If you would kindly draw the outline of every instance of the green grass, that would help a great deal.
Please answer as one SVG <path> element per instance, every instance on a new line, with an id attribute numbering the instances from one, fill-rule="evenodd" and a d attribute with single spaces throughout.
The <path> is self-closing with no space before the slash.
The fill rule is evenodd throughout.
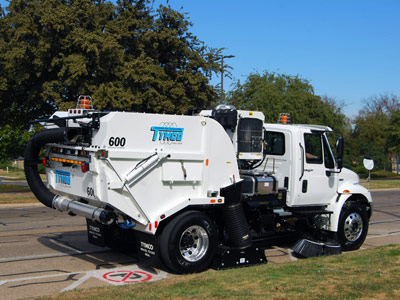
<path id="1" fill-rule="evenodd" d="M 15 173 L 14 169 L 10 169 L 8 173 L 4 170 L 0 170 L 0 176 L 6 178 L 2 180 L 4 184 L 0 184 L 0 204 L 9 204 L 32 203 L 39 203 L 38 201 L 31 192 L 30 188 L 27 186 L 21 186 L 13 184 L 14 181 L 25 181 L 25 175 L 23 170 L 18 170 Z M 42 180 L 46 180 L 46 175 L 41 174 Z"/>
<path id="2" fill-rule="evenodd" d="M 396 189 L 394 188 L 400 189 L 400 180 L 373 180 L 375 179 L 371 180 L 370 185 L 371 190 L 382 189 Z M 364 182 L 360 183 L 365 187 L 368 188 L 368 183 Z"/>
<path id="3" fill-rule="evenodd" d="M 183 299 L 400 299 L 400 245 L 390 245 L 374 249 L 354 252 L 335 256 L 314 258 L 279 264 L 267 264 L 250 267 L 219 271 L 209 270 L 200 274 L 173 276 L 167 279 L 150 283 L 144 283 L 114 287 L 106 287 L 83 290 L 77 290 L 40 299 Z"/>
<path id="4" fill-rule="evenodd" d="M 14 169 L 8 171 L 10 172 L 6 172 L 5 170 L 0 169 L 0 176 L 2 177 L 6 177 L 8 181 L 18 181 L 25 180 L 25 174 L 23 170 L 17 170 L 15 173 Z M 42 179 L 46 179 L 46 175 L 44 174 L 40 174 L 40 175 Z"/>
<path id="5" fill-rule="evenodd" d="M 34 193 L 28 192 L 24 192 L 20 193 L 16 192 L 11 192 L 13 193 L 0 193 L 0 204 L 12 204 L 31 203 L 39 203 L 39 202 L 33 194 Z"/>
<path id="6" fill-rule="evenodd" d="M 371 177 L 373 178 L 380 179 L 396 179 L 394 178 L 400 179 L 400 175 L 397 174 L 389 171 L 379 170 L 378 171 L 374 171 L 371 173 Z"/>
<path id="7" fill-rule="evenodd" d="M 23 186 L 8 184 L 0 184 L 0 193 L 12 193 L 19 192 L 17 193 L 26 192 L 30 192 L 30 188 L 27 186 Z"/>
<path id="8" fill-rule="evenodd" d="M 389 171 L 379 170 L 375 171 L 372 171 L 371 174 L 371 178 L 374 179 L 383 179 L 381 180 L 388 179 L 400 179 L 400 175 L 397 174 Z M 365 179 L 368 177 L 368 172 L 366 171 L 365 173 L 359 174 L 360 178 Z"/>
<path id="9" fill-rule="evenodd" d="M 25 175 L 23 171 L 24 170 L 19 170 L 16 172 L 15 173 L 14 169 L 10 169 L 9 172 L 7 172 L 4 170 L 0 170 L 0 176 L 2 177 L 6 177 L 8 181 L 9 180 L 25 180 Z"/>

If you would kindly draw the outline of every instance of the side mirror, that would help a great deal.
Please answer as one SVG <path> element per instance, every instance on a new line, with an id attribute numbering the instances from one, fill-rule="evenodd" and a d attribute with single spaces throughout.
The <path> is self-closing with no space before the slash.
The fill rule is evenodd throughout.
<path id="1" fill-rule="evenodd" d="M 344 149 L 344 138 L 345 137 L 341 136 L 337 138 L 336 143 L 337 161 L 337 167 L 340 169 L 344 168 L 343 167 Z"/>

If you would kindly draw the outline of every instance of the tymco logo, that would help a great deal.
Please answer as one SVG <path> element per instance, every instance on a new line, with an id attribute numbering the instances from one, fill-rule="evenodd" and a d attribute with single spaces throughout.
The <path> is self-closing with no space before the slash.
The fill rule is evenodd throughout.
<path id="1" fill-rule="evenodd" d="M 59 170 L 55 170 L 56 179 L 56 183 L 60 183 L 66 185 L 70 185 L 71 183 L 71 176 L 69 172 L 61 171 Z"/>
<path id="2" fill-rule="evenodd" d="M 152 141 L 157 141 L 169 143 L 172 142 L 182 142 L 183 136 L 184 128 L 173 127 L 174 123 L 172 124 L 167 124 L 171 126 L 154 126 L 149 130 L 153 131 L 153 136 Z"/>

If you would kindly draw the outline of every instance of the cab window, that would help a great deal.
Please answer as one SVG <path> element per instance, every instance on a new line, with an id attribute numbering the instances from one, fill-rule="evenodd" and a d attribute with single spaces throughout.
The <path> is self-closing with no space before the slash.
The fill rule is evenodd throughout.
<path id="1" fill-rule="evenodd" d="M 323 162 L 323 155 L 322 146 L 321 135 L 319 134 L 311 134 L 305 133 L 307 134 L 304 134 L 305 145 L 306 155 L 306 159 L 307 163 L 314 164 L 322 164 Z"/>
<path id="2" fill-rule="evenodd" d="M 285 138 L 284 134 L 280 132 L 266 131 L 264 132 L 264 141 L 266 144 L 266 153 L 270 155 L 280 155 L 280 156 L 285 154 Z"/>

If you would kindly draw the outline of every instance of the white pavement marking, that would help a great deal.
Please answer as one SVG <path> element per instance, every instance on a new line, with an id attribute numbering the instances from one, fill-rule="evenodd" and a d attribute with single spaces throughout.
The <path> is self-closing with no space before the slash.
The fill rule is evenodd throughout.
<path id="1" fill-rule="evenodd" d="M 292 262 L 293 261 L 297 261 L 298 259 L 294 256 L 293 255 L 294 251 L 293 250 L 289 248 L 273 247 L 272 249 L 268 249 L 264 251 L 269 252 L 275 251 L 277 250 L 288 254 Z"/>
<path id="2" fill-rule="evenodd" d="M 105 250 L 97 250 L 83 251 L 77 250 L 68 252 L 60 253 L 55 253 L 45 254 L 26 256 L 10 257 L 0 258 L 0 263 L 5 262 L 9 262 L 27 260 L 38 259 L 47 258 L 51 258 L 67 256 L 83 255 L 88 254 L 97 253 L 108 252 L 112 250 L 107 249 Z"/>
<path id="3" fill-rule="evenodd" d="M 30 280 L 44 279 L 49 278 L 67 276 L 74 275 L 83 273 L 85 272 L 71 272 L 73 273 L 69 273 L 57 274 L 49 275 L 33 276 L 20 278 L 8 279 L 0 281 L 0 286 L 4 284 L 12 282 L 16 282 Z"/>
<path id="4" fill-rule="evenodd" d="M 288 249 L 288 251 L 291 261 L 297 261 L 298 259 L 294 256 L 293 255 L 294 251 L 292 249 Z"/>
<path id="5" fill-rule="evenodd" d="M 396 232 L 394 232 L 386 234 L 379 235 L 375 236 L 367 236 L 366 240 L 367 239 L 379 238 L 386 237 L 397 235 L 400 235 L 400 231 Z"/>
<path id="6" fill-rule="evenodd" d="M 116 272 L 124 272 L 128 271 L 132 274 L 144 274 L 148 279 L 148 281 L 154 281 L 164 279 L 168 277 L 168 273 L 159 270 L 156 274 L 147 272 L 141 269 L 136 265 L 132 265 L 130 266 L 122 266 L 111 269 L 92 270 L 82 271 L 67 273 L 47 275 L 34 276 L 18 278 L 4 280 L 0 281 L 0 286 L 8 283 L 15 282 L 53 278 L 60 277 L 67 277 L 72 275 L 85 274 L 84 276 L 67 287 L 61 290 L 61 292 L 69 291 L 78 287 L 87 280 L 91 278 L 96 278 L 113 285 L 122 285 L 135 283 L 137 282 L 130 281 L 124 280 L 126 281 L 115 282 L 108 280 L 104 278 L 105 274 Z"/>
<path id="7" fill-rule="evenodd" d="M 387 223 L 396 222 L 400 221 L 400 219 L 389 219 L 391 220 L 386 220 L 378 221 L 370 222 L 369 224 L 371 225 L 383 223 Z"/>
<path id="8" fill-rule="evenodd" d="M 92 276 L 91 272 L 87 272 L 86 275 L 81 278 L 66 288 L 65 287 L 61 292 L 69 291 L 74 289 L 78 287 L 87 280 L 92 277 Z"/>

